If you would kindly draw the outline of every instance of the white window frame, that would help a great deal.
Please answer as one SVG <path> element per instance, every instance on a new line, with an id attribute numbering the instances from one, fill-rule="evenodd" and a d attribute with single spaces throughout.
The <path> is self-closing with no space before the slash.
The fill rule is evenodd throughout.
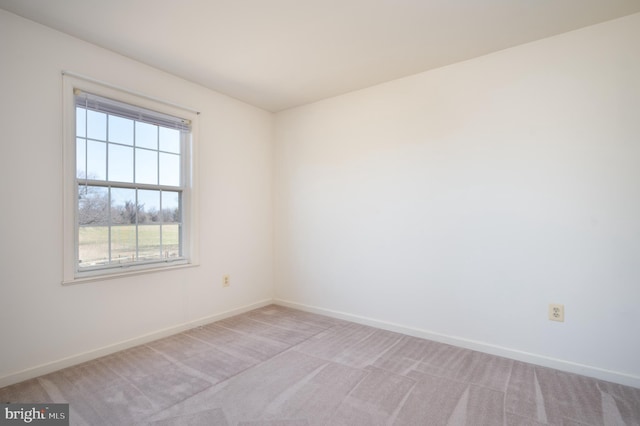
<path id="1" fill-rule="evenodd" d="M 91 79 L 63 71 L 63 246 L 63 285 L 75 284 L 172 269 L 197 266 L 199 261 L 198 214 L 196 147 L 199 113 L 193 110 Z M 191 138 L 183 145 L 182 160 L 184 186 L 182 188 L 182 259 L 170 262 L 157 262 L 146 264 L 132 264 L 102 269 L 80 270 L 78 264 L 78 192 L 76 162 L 76 109 L 75 94 L 77 90 L 169 115 L 186 119 L 191 121 Z"/>

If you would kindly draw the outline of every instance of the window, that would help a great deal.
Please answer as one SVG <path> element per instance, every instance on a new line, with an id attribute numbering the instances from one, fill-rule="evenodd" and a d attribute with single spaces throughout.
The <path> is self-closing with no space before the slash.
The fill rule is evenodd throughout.
<path id="1" fill-rule="evenodd" d="M 67 103 L 73 103 L 67 108 L 65 144 L 65 177 L 72 183 L 66 182 L 65 213 L 65 282 L 182 265 L 193 263 L 195 257 L 192 154 L 193 130 L 193 114 L 145 98 L 65 77 L 65 91 L 71 91 Z M 72 231 L 72 250 L 68 234 Z M 67 214 L 72 205 L 73 215 Z M 73 224 L 67 216 L 73 216 Z"/>

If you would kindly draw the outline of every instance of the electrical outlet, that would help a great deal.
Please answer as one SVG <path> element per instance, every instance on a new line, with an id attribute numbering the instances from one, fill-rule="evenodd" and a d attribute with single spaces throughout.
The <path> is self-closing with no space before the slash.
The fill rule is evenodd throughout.
<path id="1" fill-rule="evenodd" d="M 548 312 L 549 320 L 561 322 L 564 322 L 564 305 L 560 304 L 551 304 L 550 303 Z"/>
<path id="2" fill-rule="evenodd" d="M 223 287 L 229 287 L 230 285 L 230 276 L 228 274 L 224 274 L 226 275 L 223 275 L 222 282 Z"/>

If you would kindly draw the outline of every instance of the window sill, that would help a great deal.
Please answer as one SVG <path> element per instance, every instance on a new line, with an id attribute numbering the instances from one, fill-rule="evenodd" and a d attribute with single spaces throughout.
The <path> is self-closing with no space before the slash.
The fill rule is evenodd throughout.
<path id="1" fill-rule="evenodd" d="M 61 285 L 67 286 L 85 283 L 103 281 L 134 276 L 139 275 L 170 271 L 188 268 L 198 267 L 200 264 L 188 263 L 182 263 L 176 265 L 160 267 L 152 267 L 123 271 L 108 273 L 103 272 L 99 274 L 78 276 L 70 280 L 63 280 Z"/>

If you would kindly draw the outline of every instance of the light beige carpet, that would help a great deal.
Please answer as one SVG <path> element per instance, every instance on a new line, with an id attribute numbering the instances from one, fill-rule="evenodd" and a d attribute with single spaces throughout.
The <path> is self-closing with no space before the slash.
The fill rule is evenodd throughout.
<path id="1" fill-rule="evenodd" d="M 276 426 L 343 425 L 561 425 L 640 425 L 640 390 L 373 328 L 278 306 L 271 305 L 263 308 L 5 388 L 0 389 L 0 402 L 70 402 L 71 424 L 118 425 L 267 425 Z"/>

